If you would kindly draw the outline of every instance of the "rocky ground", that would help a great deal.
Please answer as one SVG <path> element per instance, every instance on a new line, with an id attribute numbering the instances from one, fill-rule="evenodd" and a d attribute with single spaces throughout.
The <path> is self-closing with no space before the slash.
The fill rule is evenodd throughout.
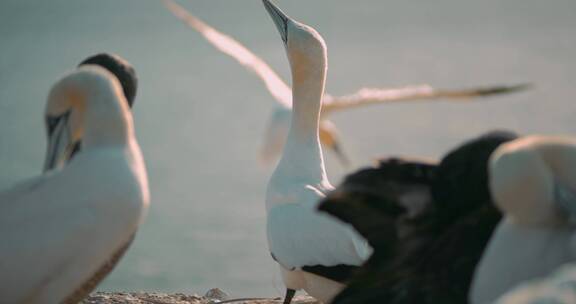
<path id="1" fill-rule="evenodd" d="M 98 292 L 91 295 L 80 303 L 85 304 L 172 304 L 222 304 L 226 303 L 243 304 L 277 304 L 282 303 L 280 298 L 273 299 L 271 298 L 255 298 L 237 299 L 231 298 L 224 292 L 218 289 L 212 289 L 203 296 L 194 295 L 178 294 L 148 293 L 143 292 L 135 293 L 125 293 L 123 292 L 109 293 Z M 321 304 L 309 296 L 299 296 L 294 298 L 292 303 L 297 304 Z"/>

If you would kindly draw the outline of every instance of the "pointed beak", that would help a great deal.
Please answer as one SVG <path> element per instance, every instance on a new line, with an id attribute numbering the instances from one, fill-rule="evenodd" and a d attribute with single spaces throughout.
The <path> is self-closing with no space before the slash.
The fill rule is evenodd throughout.
<path id="1" fill-rule="evenodd" d="M 351 162 L 348 156 L 344 151 L 342 148 L 341 144 L 337 141 L 335 141 L 333 145 L 330 147 L 340 162 L 343 167 L 347 169 L 351 167 Z"/>
<path id="2" fill-rule="evenodd" d="M 72 144 L 68 121 L 69 122 L 71 111 L 58 116 L 48 116 L 46 120 L 48 136 L 48 143 L 45 162 L 44 165 L 44 172 L 57 168 L 61 168 L 65 163 L 71 159 L 75 151 L 79 150 L 79 143 L 73 143 Z"/>
<path id="3" fill-rule="evenodd" d="M 287 31 L 290 18 L 285 14 L 277 7 L 268 0 L 263 0 L 263 4 L 271 17 L 277 28 L 285 45 L 287 44 L 288 39 L 288 35 Z"/>
<path id="4" fill-rule="evenodd" d="M 343 149 L 339 138 L 338 131 L 335 125 L 330 121 L 326 119 L 320 122 L 319 129 L 319 137 L 321 142 L 323 146 L 331 150 L 335 155 L 344 168 L 350 168 L 351 164 L 350 160 L 346 153 Z"/>

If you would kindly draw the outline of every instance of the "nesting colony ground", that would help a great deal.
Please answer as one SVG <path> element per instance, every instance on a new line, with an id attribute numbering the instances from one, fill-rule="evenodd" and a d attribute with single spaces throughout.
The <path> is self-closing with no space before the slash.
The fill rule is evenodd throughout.
<path id="1" fill-rule="evenodd" d="M 99 292 L 91 295 L 82 302 L 82 304 L 212 304 L 223 303 L 246 304 L 275 304 L 282 303 L 282 299 L 263 299 L 259 300 L 249 299 L 244 300 L 240 299 L 236 301 L 222 299 L 224 300 L 217 299 L 210 297 L 203 297 L 195 295 L 175 294 L 149 293 L 103 293 Z M 316 301 L 313 298 L 305 296 L 298 296 L 291 303 L 298 304 L 320 304 Z"/>

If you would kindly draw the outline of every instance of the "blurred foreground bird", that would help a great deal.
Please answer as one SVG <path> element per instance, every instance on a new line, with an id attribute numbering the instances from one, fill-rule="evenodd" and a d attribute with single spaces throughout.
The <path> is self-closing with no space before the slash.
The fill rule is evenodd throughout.
<path id="1" fill-rule="evenodd" d="M 576 211 L 576 138 L 555 136 L 529 136 L 503 145 L 494 154 L 490 162 L 490 190 L 497 205 L 504 215 L 492 238 L 475 275 L 471 297 L 472 303 L 490 303 L 512 288 L 527 281 L 546 277 L 563 264 L 575 261 Z M 541 303 L 559 303 L 554 301 Z"/>
<path id="2" fill-rule="evenodd" d="M 122 87 L 116 75 L 103 67 L 86 62 L 62 78 L 51 88 L 45 111 L 48 140 L 44 174 L 24 181 L 0 193 L 0 303 L 76 303 L 86 296 L 113 268 L 129 246 L 148 208 L 149 198 L 147 175 L 140 149 L 135 137 L 132 116 L 129 109 L 126 93 L 128 87 Z M 118 66 L 126 64 L 119 61 Z"/>
<path id="3" fill-rule="evenodd" d="M 260 156 L 265 165 L 270 163 L 280 155 L 287 138 L 292 111 L 292 93 L 289 87 L 269 65 L 232 37 L 220 32 L 196 17 L 172 0 L 164 0 L 164 4 L 173 14 L 199 33 L 219 51 L 230 56 L 261 79 L 270 93 L 276 100 L 265 134 Z M 434 88 L 428 85 L 413 85 L 397 88 L 363 88 L 353 94 L 342 96 L 333 96 L 325 93 L 321 96 L 322 106 L 319 127 L 319 134 L 322 145 L 333 152 L 344 166 L 348 165 L 349 159 L 341 144 L 336 126 L 327 118 L 331 113 L 366 105 L 383 103 L 426 100 L 439 100 L 444 101 L 467 102 L 478 97 L 486 97 L 523 91 L 531 86 L 527 84 L 520 84 L 516 85 L 501 85 L 451 90 Z"/>
<path id="4" fill-rule="evenodd" d="M 489 133 L 469 141 L 447 154 L 439 164 L 427 161 L 392 158 L 381 161 L 376 167 L 364 169 L 346 177 L 345 181 L 322 202 L 319 209 L 332 215 L 346 223 L 350 223 L 374 247 L 374 253 L 332 303 L 342 304 L 355 303 L 431 303 L 467 303 L 469 288 L 473 273 L 493 230 L 500 219 L 500 214 L 491 201 L 488 189 L 488 160 L 492 152 L 501 144 L 515 138 L 514 134 L 499 131 Z"/>
<path id="5" fill-rule="evenodd" d="M 112 73 L 117 78 L 121 85 L 123 93 L 130 108 L 133 106 L 137 91 L 138 80 L 134 69 L 130 63 L 123 58 L 115 54 L 107 53 L 98 53 L 83 60 L 78 66 L 79 67 L 85 65 L 97 65 L 104 68 Z M 68 156 L 61 160 L 69 161 L 73 156 L 75 154 L 81 150 L 81 140 L 76 141 Z"/>

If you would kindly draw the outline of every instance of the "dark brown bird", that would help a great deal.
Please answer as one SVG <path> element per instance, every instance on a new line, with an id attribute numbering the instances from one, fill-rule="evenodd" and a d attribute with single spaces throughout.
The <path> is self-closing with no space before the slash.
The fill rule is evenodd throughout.
<path id="1" fill-rule="evenodd" d="M 490 198 L 487 181 L 487 163 L 492 152 L 501 144 L 517 137 L 513 133 L 497 131 L 488 133 L 465 143 L 447 154 L 439 164 L 395 158 L 382 160 L 376 167 L 361 170 L 348 176 L 343 183 L 322 202 L 319 209 L 330 214 L 351 225 L 366 238 L 374 249 L 374 253 L 350 281 L 346 289 L 333 300 L 334 304 L 369 303 L 387 303 L 391 304 L 408 303 L 467 303 L 470 284 L 475 268 L 492 233 L 501 216 Z"/>

